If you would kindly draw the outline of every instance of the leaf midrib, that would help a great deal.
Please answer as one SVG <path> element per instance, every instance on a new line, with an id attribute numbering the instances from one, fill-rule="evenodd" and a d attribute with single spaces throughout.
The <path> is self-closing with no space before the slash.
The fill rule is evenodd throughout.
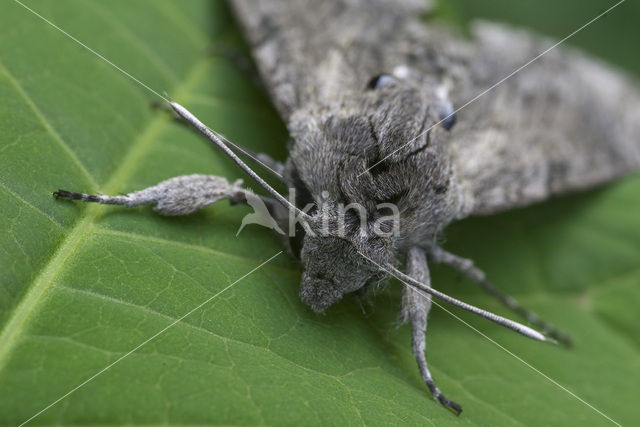
<path id="1" fill-rule="evenodd" d="M 0 372 L 4 369 L 9 358 L 29 320 L 31 314 L 39 304 L 70 257 L 76 252 L 86 235 L 90 234 L 95 226 L 95 221 L 103 211 L 104 205 L 92 204 L 87 206 L 81 219 L 71 228 L 71 232 L 64 238 L 49 260 L 35 277 L 31 285 L 9 316 L 0 333 Z M 168 122 L 167 118 L 163 115 L 159 115 L 151 120 L 146 128 L 132 144 L 129 150 L 118 167 L 107 182 L 102 188 L 105 194 L 113 194 L 120 188 L 131 175 L 139 161 L 147 151 L 164 124 Z M 177 86 L 172 92 L 177 100 L 185 97 L 205 73 L 210 58 L 203 58 L 196 62 L 182 83 Z"/>

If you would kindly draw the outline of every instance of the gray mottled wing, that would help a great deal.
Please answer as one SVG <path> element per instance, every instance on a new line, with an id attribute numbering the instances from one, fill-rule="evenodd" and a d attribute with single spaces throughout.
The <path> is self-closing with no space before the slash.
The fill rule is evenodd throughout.
<path id="1" fill-rule="evenodd" d="M 414 45 L 403 41 L 402 31 L 398 32 L 407 22 L 416 20 L 426 9 L 428 3 L 424 0 L 387 1 L 383 0 L 231 0 L 232 5 L 249 41 L 260 72 L 275 105 L 286 122 L 294 111 L 323 100 L 332 99 L 349 90 L 363 90 L 371 77 L 382 72 L 388 72 L 388 65 L 397 64 L 401 54 L 394 52 L 394 48 L 403 43 L 410 50 Z"/>
<path id="2" fill-rule="evenodd" d="M 491 213 L 536 202 L 552 195 L 593 186 L 629 172 L 640 164 L 640 92 L 630 79 L 595 60 L 562 46 L 551 51 L 460 111 L 451 133 L 452 162 L 465 188 L 466 208 L 462 215 Z M 420 19 L 427 2 L 420 0 L 231 0 L 237 15 L 244 28 L 271 98 L 287 123 L 293 112 L 314 104 L 339 99 L 342 94 L 363 89 L 370 77 L 382 72 L 391 72 L 401 66 L 406 77 L 427 88 L 448 88 L 448 98 L 459 108 L 551 46 L 551 41 L 503 26 L 481 23 L 473 27 L 473 40 L 463 40 L 446 29 Z"/>
<path id="3" fill-rule="evenodd" d="M 640 92 L 635 82 L 611 67 L 565 46 L 561 46 L 550 51 L 489 92 L 470 104 L 458 113 L 458 124 L 451 133 L 454 162 L 469 192 L 470 210 L 476 214 L 485 214 L 525 205 L 559 194 L 594 186 L 630 172 L 640 165 Z M 474 50 L 469 63 L 469 71 L 452 90 L 453 103 L 460 107 L 552 46 L 554 42 L 525 32 L 494 24 L 478 23 L 473 28 Z"/>

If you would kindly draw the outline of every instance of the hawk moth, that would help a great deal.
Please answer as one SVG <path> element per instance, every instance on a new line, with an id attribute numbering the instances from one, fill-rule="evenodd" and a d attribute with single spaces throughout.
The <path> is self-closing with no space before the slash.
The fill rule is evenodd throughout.
<path id="1" fill-rule="evenodd" d="M 566 342 L 569 338 L 492 286 L 472 263 L 438 247 L 437 239 L 449 223 L 469 216 L 489 214 L 539 201 L 551 196 L 590 187 L 629 173 L 640 164 L 640 92 L 628 78 L 595 60 L 565 48 L 553 50 L 459 112 L 454 111 L 551 45 L 547 40 L 502 26 L 483 23 L 474 25 L 472 41 L 463 40 L 445 28 L 418 19 L 425 11 L 425 2 L 405 0 L 395 2 L 346 0 L 321 1 L 232 0 L 267 89 L 295 141 L 285 165 L 259 155 L 295 192 L 295 209 L 283 197 L 263 198 L 276 220 L 285 222 L 291 210 L 301 213 L 302 227 L 286 244 L 301 259 L 303 270 L 300 292 L 301 300 L 320 313 L 348 293 L 361 291 L 391 275 L 400 276 L 404 283 L 401 319 L 412 323 L 413 350 L 423 379 L 436 400 L 459 414 L 461 406 L 445 397 L 434 383 L 425 357 L 425 331 L 431 302 L 428 263 L 443 263 L 460 270 L 550 337 Z M 245 203 L 250 193 L 220 177 L 196 175 L 175 178 L 140 192 L 122 196 L 93 196 L 59 190 L 57 196 L 96 202 L 130 205 L 153 203 L 161 214 L 185 214 L 226 197 L 234 203 Z M 372 211 L 377 202 L 394 202 L 401 211 L 399 234 L 387 237 L 360 232 L 356 227 L 345 236 L 313 234 L 321 217 L 334 215 L 336 204 L 356 202 Z M 172 104 L 179 116 L 199 127 L 199 122 L 178 104 Z M 492 319 L 537 339 L 546 340 L 501 318 Z M 327 208 L 317 212 L 300 212 L 311 201 Z M 199 130 L 213 140 L 217 137 L 202 125 Z M 404 263 L 406 276 L 394 270 L 394 266 Z M 273 190 L 253 172 L 263 187 Z"/>

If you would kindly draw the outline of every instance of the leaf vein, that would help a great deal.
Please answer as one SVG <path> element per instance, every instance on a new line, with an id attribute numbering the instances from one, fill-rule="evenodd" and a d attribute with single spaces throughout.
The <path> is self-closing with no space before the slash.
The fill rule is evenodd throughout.
<path id="1" fill-rule="evenodd" d="M 99 185 L 74 152 L 58 133 L 20 83 L 0 61 L 0 72 L 4 74 L 21 98 L 22 98 L 38 120 L 49 134 L 87 179 L 94 189 Z"/>

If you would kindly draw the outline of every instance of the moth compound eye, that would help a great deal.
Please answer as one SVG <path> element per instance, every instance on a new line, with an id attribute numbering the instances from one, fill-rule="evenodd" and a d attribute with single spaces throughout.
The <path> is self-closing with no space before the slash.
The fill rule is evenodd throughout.
<path id="1" fill-rule="evenodd" d="M 441 122 L 442 126 L 448 131 L 452 129 L 456 122 L 456 116 L 454 107 L 452 103 L 448 101 L 444 101 L 438 108 L 438 112 Z"/>
<path id="2" fill-rule="evenodd" d="M 373 77 L 367 84 L 367 89 L 371 90 L 385 88 L 395 86 L 397 82 L 396 78 L 388 74 L 383 73 Z"/>

